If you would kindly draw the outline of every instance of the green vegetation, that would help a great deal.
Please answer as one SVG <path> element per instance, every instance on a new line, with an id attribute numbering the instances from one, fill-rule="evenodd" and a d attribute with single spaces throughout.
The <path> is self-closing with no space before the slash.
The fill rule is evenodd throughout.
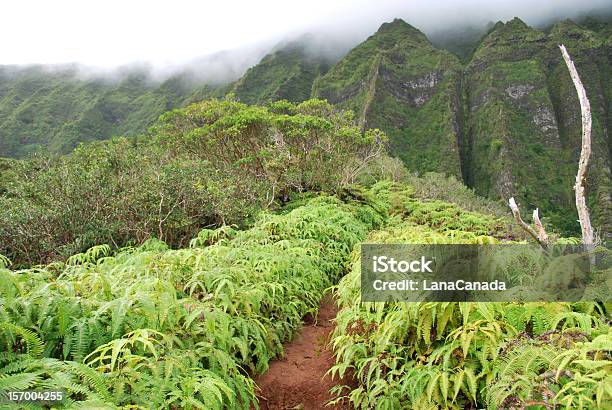
<path id="1" fill-rule="evenodd" d="M 555 45 L 565 41 L 576 62 L 593 107 L 593 163 L 589 176 L 589 206 L 605 240 L 612 218 L 609 135 L 611 83 L 609 26 L 590 22 L 593 32 L 566 20 L 544 33 L 515 20 L 494 25 L 475 50 L 465 51 L 463 63 L 451 53 L 435 48 L 423 34 L 401 20 L 387 23 L 328 70 L 327 62 L 294 43 L 276 50 L 233 85 L 195 88 L 178 76 L 158 85 L 135 73 L 112 83 L 77 78 L 75 72 L 0 68 L 0 156 L 34 156 L 19 160 L 0 157 L 0 390 L 65 389 L 65 408 L 114 408 L 247 409 L 258 406 L 254 377 L 266 371 L 297 331 L 305 315 L 315 313 L 323 293 L 332 288 L 340 307 L 331 343 L 337 358 L 329 373 L 354 378 L 352 386 L 337 387 L 338 398 L 360 409 L 573 408 L 609 408 L 612 401 L 612 322 L 609 302 L 551 303 L 360 303 L 360 243 L 446 243 L 493 244 L 527 239 L 511 222 L 506 206 L 498 198 L 518 197 L 524 210 L 540 207 L 552 240 L 576 244 L 576 238 L 557 238 L 576 229 L 571 190 L 580 140 L 580 118 L 575 92 Z M 227 94 L 224 100 L 204 99 Z"/>
<path id="2" fill-rule="evenodd" d="M 261 209 L 273 207 L 289 198 L 292 193 L 306 190 L 331 192 L 354 181 L 358 172 L 376 155 L 385 137 L 377 130 L 360 131 L 352 122 L 350 113 L 339 111 L 324 101 L 310 100 L 297 105 L 286 102 L 277 102 L 268 107 L 249 106 L 236 102 L 212 100 L 165 113 L 149 135 L 135 139 L 120 139 L 81 146 L 70 155 L 56 158 L 38 158 L 14 163 L 8 171 L 0 171 L 0 186 L 4 192 L 0 198 L 0 252 L 19 264 L 30 265 L 67 257 L 101 243 L 111 244 L 115 247 L 140 243 L 153 236 L 173 246 L 185 246 L 201 227 L 226 224 L 249 225 Z"/>
<path id="3" fill-rule="evenodd" d="M 64 404 L 77 404 L 83 408 L 114 404 L 134 408 L 198 408 L 203 409 L 246 408 L 255 401 L 254 383 L 249 375 L 266 371 L 269 361 L 282 352 L 282 343 L 290 339 L 306 313 L 316 311 L 322 292 L 340 277 L 352 248 L 384 220 L 374 203 L 352 201 L 345 203 L 333 197 L 321 196 L 284 215 L 264 214 L 250 230 L 238 231 L 224 227 L 214 231 L 206 231 L 192 242 L 193 248 L 174 251 L 158 240 L 150 240 L 140 247 L 122 249 L 110 258 L 108 246 L 97 246 L 62 263 L 14 272 L 1 267 L 0 342 L 0 390 L 35 388 L 65 388 L 69 399 Z"/>
<path id="4" fill-rule="evenodd" d="M 144 72 L 136 70 L 123 74 L 118 78 L 101 78 L 80 74 L 77 68 L 46 68 L 42 66 L 18 68 L 0 67 L 0 157 L 25 157 L 32 153 L 68 153 L 80 143 L 104 139 L 121 135 L 136 135 L 143 132 L 164 112 L 194 100 L 192 95 L 197 95 L 200 99 L 215 96 L 217 86 L 198 85 L 185 76 L 176 76 L 157 84 Z"/>
<path id="5" fill-rule="evenodd" d="M 350 370 L 358 383 L 357 387 L 341 386 L 336 389 L 341 396 L 339 400 L 346 398 L 357 408 L 396 409 L 475 408 L 525 408 L 542 409 L 557 405 L 561 408 L 604 408 L 612 401 L 612 340 L 610 336 L 609 306 L 596 303 L 425 303 L 360 303 L 360 260 L 357 248 L 352 255 L 352 271 L 341 280 L 335 291 L 341 308 L 332 343 L 337 355 L 337 364 L 330 370 L 331 374 L 347 375 Z M 417 202 L 410 198 L 406 189 L 386 183 L 373 188 L 379 197 L 387 198 L 391 215 L 383 229 L 370 234 L 366 243 L 496 243 L 499 232 L 495 220 L 483 215 L 462 211 L 453 205 L 437 201 L 430 203 Z"/>
<path id="6" fill-rule="evenodd" d="M 326 56 L 326 47 L 304 38 L 277 46 L 233 84 L 199 85 L 181 73 L 160 84 L 151 81 L 145 73 L 132 70 L 114 81 L 79 77 L 76 69 L 46 70 L 43 66 L 20 69 L 0 66 L 0 157 L 24 157 L 33 152 L 68 153 L 80 142 L 142 133 L 163 112 L 204 98 L 223 97 L 254 105 L 283 100 L 299 103 L 311 97 L 322 98 L 341 108 L 353 110 L 362 129 L 379 128 L 389 136 L 388 153 L 402 160 L 410 172 L 440 172 L 455 176 L 482 196 L 497 200 L 514 196 L 524 209 L 537 207 L 563 234 L 578 234 L 572 188 L 581 141 L 580 112 L 576 93 L 557 46 L 564 42 L 576 64 L 591 101 L 593 116 L 593 155 L 588 184 L 589 205 L 601 237 L 606 241 L 612 231 L 612 160 L 610 142 L 612 79 L 609 60 L 612 45 L 609 20 L 584 18 L 579 25 L 569 20 L 558 22 L 541 32 L 516 18 L 480 29 L 468 27 L 432 36 L 433 45 L 423 33 L 399 19 L 383 24 L 378 31 L 338 60 Z"/>
<path id="7" fill-rule="evenodd" d="M 553 41 L 565 44 L 573 49 L 572 56 L 581 74 L 582 81 L 587 90 L 589 100 L 592 107 L 593 122 L 592 129 L 592 153 L 589 182 L 589 205 L 592 210 L 595 224 L 600 228 L 603 239 L 612 229 L 612 176 L 611 172 L 612 148 L 610 141 L 610 121 L 612 113 L 610 106 L 612 91 L 612 74 L 609 63 L 602 55 L 609 55 L 611 43 L 605 44 L 603 36 L 599 38 L 596 34 L 576 25 L 570 21 L 564 21 L 556 24 L 552 29 L 550 35 Z M 548 86 L 552 100 L 555 105 L 560 137 L 567 150 L 571 150 L 572 171 L 578 169 L 576 165 L 581 141 L 577 136 L 581 135 L 580 112 L 575 109 L 579 104 L 575 91 L 571 86 L 568 74 L 560 63 L 553 69 L 548 78 Z M 562 217 L 555 221 L 561 225 Z"/>
<path id="8" fill-rule="evenodd" d="M 67 393 L 66 406 L 86 408 L 115 405 L 136 408 L 246 408 L 257 405 L 253 375 L 267 371 L 269 361 L 282 354 L 282 343 L 291 339 L 306 314 L 315 312 L 324 290 L 339 281 L 335 289 L 341 309 L 332 342 L 338 363 L 329 370 L 333 374 L 354 374 L 357 386 L 336 388 L 340 401 L 347 397 L 356 408 L 394 409 L 535 406 L 551 401 L 565 408 L 603 408 L 612 398 L 609 304 L 587 303 L 360 303 L 359 243 L 496 243 L 509 235 L 504 218 L 468 211 L 447 201 L 416 199 L 415 191 L 424 196 L 423 179 L 412 176 L 415 186 L 383 181 L 367 189 L 348 186 L 329 196 L 306 191 L 275 214 L 263 212 L 249 230 L 226 226 L 201 230 L 186 249 L 170 250 L 162 240 L 150 239 L 141 246 L 119 249 L 111 256 L 110 246 L 97 246 L 59 263 L 11 272 L 7 258 L 0 258 L 0 344 L 5 353 L 0 356 L 0 389 L 63 388 Z M 471 194 L 458 188 L 461 201 Z M 444 177 L 429 174 L 427 180 Z"/>
<path id="9" fill-rule="evenodd" d="M 552 27 L 548 35 L 527 25 L 516 18 L 505 24 L 499 22 L 483 40 L 467 67 L 466 84 L 467 116 L 466 120 L 469 150 L 463 155 L 468 166 L 464 169 L 466 183 L 483 196 L 518 197 L 527 208 L 540 208 L 553 224 L 567 235 L 579 232 L 574 205 L 573 186 L 581 143 L 581 122 L 579 104 L 573 84 L 558 49 L 558 44 L 566 44 L 579 71 L 593 109 L 593 165 L 589 177 L 589 200 L 595 223 L 601 230 L 604 241 L 610 231 L 609 224 L 612 219 L 612 200 L 610 194 L 610 145 L 606 120 L 609 116 L 610 84 L 610 67 L 606 61 L 609 49 L 598 35 L 569 21 L 559 22 Z"/>
<path id="10" fill-rule="evenodd" d="M 249 69 L 245 74 L 233 87 L 231 92 L 239 101 L 251 104 L 264 104 L 271 101 L 286 100 L 293 102 L 300 102 L 310 98 L 312 85 L 315 79 L 323 72 L 329 64 L 324 58 L 308 55 L 304 45 L 297 43 L 291 43 L 266 56 L 255 66 Z"/>
<path id="11" fill-rule="evenodd" d="M 610 116 L 611 74 L 607 57 L 611 51 L 600 34 L 589 31 L 569 21 L 557 23 L 547 34 L 529 27 L 516 17 L 507 23 L 498 22 L 482 39 L 464 66 L 450 53 L 435 48 L 422 33 L 400 20 L 385 24 L 372 36 L 355 48 L 315 82 L 312 93 L 335 104 L 355 110 L 363 127 L 378 127 L 390 137 L 389 153 L 402 160 L 408 169 L 417 172 L 441 172 L 458 177 L 480 195 L 495 199 L 515 197 L 527 208 L 538 208 L 563 234 L 576 234 L 578 230 L 571 189 L 576 171 L 581 139 L 580 111 L 576 93 L 557 46 L 560 42 L 567 44 L 582 76 L 593 106 L 594 167 L 589 177 L 590 201 L 596 226 L 600 227 L 604 241 L 609 234 L 612 209 L 609 130 Z"/>
<path id="12" fill-rule="evenodd" d="M 400 19 L 382 25 L 378 32 L 350 52 L 315 83 L 313 94 L 342 107 L 347 107 L 360 114 L 359 121 L 366 127 L 375 127 L 383 129 L 390 139 L 390 152 L 403 160 L 408 169 L 421 172 L 438 171 L 461 176 L 457 129 L 456 125 L 459 120 L 456 113 L 448 110 L 459 102 L 458 83 L 461 66 L 457 58 L 448 52 L 435 49 L 422 33 Z"/>

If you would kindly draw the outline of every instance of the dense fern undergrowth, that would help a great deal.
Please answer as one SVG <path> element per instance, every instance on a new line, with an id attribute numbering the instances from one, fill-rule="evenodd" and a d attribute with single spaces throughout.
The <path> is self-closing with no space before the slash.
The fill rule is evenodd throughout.
<path id="1" fill-rule="evenodd" d="M 174 250 L 155 238 L 140 246 L 123 248 L 112 255 L 108 246 L 97 246 L 64 262 L 22 270 L 10 270 L 7 258 L 0 261 L 0 391 L 61 388 L 67 392 L 64 408 L 132 408 L 239 409 L 257 405 L 257 390 L 252 377 L 267 370 L 269 361 L 279 356 L 307 313 L 315 313 L 325 289 L 334 288 L 341 308 L 331 343 L 338 359 L 330 374 L 355 376 L 355 385 L 336 388 L 337 397 L 360 409 L 515 408 L 606 408 L 612 397 L 612 371 L 609 305 L 593 303 L 360 303 L 359 242 L 380 243 L 495 243 L 509 235 L 504 221 L 439 200 L 417 200 L 413 186 L 381 181 L 369 189 L 354 187 L 332 195 L 319 195 L 294 201 L 277 214 L 264 213 L 250 229 L 240 230 L 230 226 L 202 230 L 191 242 L 189 248 Z"/>
<path id="2" fill-rule="evenodd" d="M 353 374 L 358 384 L 357 388 L 339 385 L 336 389 L 340 400 L 347 400 L 359 409 L 457 409 L 476 408 L 505 409 L 610 408 L 612 404 L 612 335 L 610 331 L 610 304 L 590 302 L 570 303 L 437 303 L 433 302 L 413 303 L 361 303 L 359 248 L 352 253 L 352 269 L 334 289 L 341 309 L 337 317 L 337 325 L 331 342 L 337 356 L 337 364 L 329 371 L 333 375 Z M 367 243 L 499 243 L 507 234 L 496 219 L 460 209 L 453 205 L 437 201 L 423 203 L 413 200 L 405 189 L 379 183 L 372 189 L 390 205 L 390 215 L 383 229 L 370 232 Z"/>
<path id="3" fill-rule="evenodd" d="M 0 340 L 0 390 L 65 388 L 68 396 L 65 406 L 81 408 L 127 406 L 131 408 L 246 408 L 255 403 L 255 387 L 251 375 L 266 371 L 270 360 L 282 353 L 282 343 L 290 340 L 305 314 L 316 311 L 321 296 L 343 273 L 353 247 L 366 237 L 368 232 L 382 223 L 385 214 L 374 203 L 343 201 L 331 196 L 320 196 L 282 215 L 264 214 L 251 229 L 239 231 L 229 227 L 202 231 L 188 249 L 170 250 L 162 241 L 152 240 L 137 248 L 124 248 L 111 257 L 107 246 L 99 246 L 72 257 L 67 262 L 18 271 L 1 268 Z"/>

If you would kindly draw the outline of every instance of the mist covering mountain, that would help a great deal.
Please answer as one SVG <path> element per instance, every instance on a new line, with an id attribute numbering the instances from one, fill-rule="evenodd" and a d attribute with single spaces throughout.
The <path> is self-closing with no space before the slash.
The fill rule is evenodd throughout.
<path id="1" fill-rule="evenodd" d="M 353 47 L 347 38 L 335 40 L 316 35 L 304 36 L 278 44 L 268 52 L 243 53 L 241 62 L 222 53 L 202 59 L 190 68 L 161 77 L 145 67 L 130 68 L 111 76 L 84 74 L 78 66 L 46 67 L 0 67 L 0 157 L 24 158 L 33 153 L 68 153 L 79 143 L 116 136 L 141 134 L 165 111 L 207 98 L 229 98 L 254 105 L 285 99 L 296 103 L 312 97 L 324 99 L 340 107 L 351 109 L 362 128 L 380 128 L 390 137 L 389 154 L 401 159 L 409 170 L 420 173 L 435 171 L 454 175 L 482 196 L 499 199 L 515 196 L 525 209 L 539 207 L 552 223 L 571 233 L 577 231 L 572 189 L 581 142 L 580 109 L 576 93 L 557 46 L 565 43 L 577 66 L 591 102 L 593 114 L 593 152 L 588 181 L 589 201 L 595 225 L 604 233 L 612 232 L 611 165 L 612 161 L 611 111 L 612 97 L 612 24 L 605 19 L 589 17 L 576 20 L 560 20 L 535 29 L 518 18 L 504 22 L 458 27 L 429 36 L 399 18 L 384 24 L 371 36 Z"/>

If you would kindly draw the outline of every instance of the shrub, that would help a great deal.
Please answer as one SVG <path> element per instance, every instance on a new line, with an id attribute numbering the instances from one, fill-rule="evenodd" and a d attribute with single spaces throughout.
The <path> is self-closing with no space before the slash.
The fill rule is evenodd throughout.
<path id="1" fill-rule="evenodd" d="M 362 132 L 353 124 L 351 114 L 336 109 L 324 101 L 310 100 L 300 104 L 278 103 L 270 108 L 214 100 L 200 103 L 164 114 L 148 136 L 131 139 L 123 138 L 81 146 L 68 156 L 49 158 L 41 157 L 4 166 L 0 162 L 0 252 L 21 266 L 47 262 L 81 252 L 97 244 L 108 243 L 117 248 L 131 244 L 140 244 L 154 236 L 172 246 L 184 246 L 201 228 L 235 224 L 242 227 L 252 223 L 258 213 L 288 199 L 294 192 L 315 191 L 333 191 L 352 182 L 360 170 L 379 153 L 385 135 L 375 130 Z"/>

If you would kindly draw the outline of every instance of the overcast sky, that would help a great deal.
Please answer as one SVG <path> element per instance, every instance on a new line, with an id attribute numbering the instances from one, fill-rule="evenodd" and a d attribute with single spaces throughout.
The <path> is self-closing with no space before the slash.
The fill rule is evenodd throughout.
<path id="1" fill-rule="evenodd" d="M 394 17 L 401 17 L 418 28 L 430 32 L 460 22 L 477 23 L 500 19 L 506 20 L 518 15 L 532 25 L 550 17 L 565 16 L 609 6 L 611 0 L 402 0 L 312 0 L 302 1 L 280 0 L 215 0 L 211 1 L 163 0 L 1 0 L 0 5 L 0 64 L 47 63 L 78 62 L 91 65 L 108 67 L 134 61 L 146 61 L 158 64 L 176 63 L 218 51 L 256 44 L 269 43 L 304 32 L 325 29 L 353 36 L 358 39 L 372 33 L 381 23 Z"/>

